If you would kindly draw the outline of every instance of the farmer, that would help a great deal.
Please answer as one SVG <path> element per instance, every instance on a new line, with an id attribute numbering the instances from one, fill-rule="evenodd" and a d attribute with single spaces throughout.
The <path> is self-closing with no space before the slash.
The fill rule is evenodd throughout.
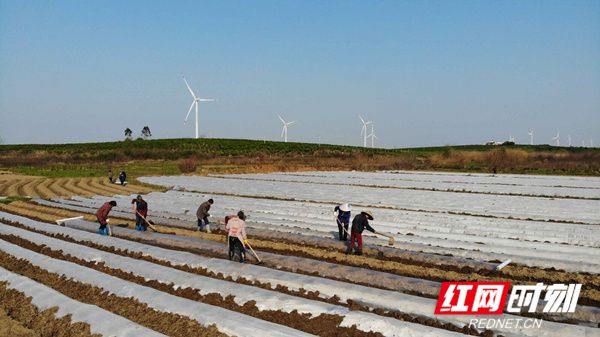
<path id="1" fill-rule="evenodd" d="M 351 216 L 351 206 L 347 203 L 339 205 L 334 208 L 334 212 L 336 213 L 336 220 L 338 227 L 339 237 L 338 235 L 340 241 L 347 241 L 348 237 L 348 231 L 349 223 Z"/>
<path id="2" fill-rule="evenodd" d="M 111 184 L 115 182 L 114 181 L 112 169 L 109 169 L 108 172 L 108 177 L 109 181 Z"/>
<path id="3" fill-rule="evenodd" d="M 239 250 L 240 261 L 241 263 L 245 262 L 245 248 L 244 243 L 246 240 L 245 221 L 246 217 L 243 211 L 239 211 L 235 217 L 234 215 L 226 217 L 226 230 L 228 230 L 228 236 L 229 258 L 232 261 L 236 250 Z"/>
<path id="4" fill-rule="evenodd" d="M 112 201 L 104 203 L 98 210 L 96 214 L 97 219 L 100 225 L 98 232 L 101 235 L 108 235 L 108 230 L 106 226 L 107 226 L 108 215 L 112 208 L 116 206 L 117 205 L 116 201 L 112 200 Z"/>
<path id="5" fill-rule="evenodd" d="M 204 231 L 205 227 L 206 228 L 206 232 L 210 233 L 210 225 L 209 227 L 210 221 L 209 223 L 208 217 L 211 215 L 207 212 L 210 210 L 211 206 L 214 202 L 212 198 L 207 201 L 201 204 L 197 210 L 196 215 L 197 215 L 198 223 L 198 231 Z"/>
<path id="6" fill-rule="evenodd" d="M 121 171 L 118 178 L 119 178 L 120 184 L 123 185 L 125 184 L 126 180 L 126 173 L 125 171 Z"/>
<path id="7" fill-rule="evenodd" d="M 132 209 L 135 213 L 136 217 L 136 231 L 146 231 L 147 227 L 146 220 L 143 219 L 147 217 L 148 207 L 147 202 L 143 199 L 141 195 L 137 195 L 137 197 L 131 201 Z"/>
<path id="8" fill-rule="evenodd" d="M 346 250 L 346 254 L 350 254 L 354 246 L 354 242 L 357 241 L 357 246 L 355 249 L 355 255 L 362 255 L 362 232 L 366 229 L 374 233 L 376 232 L 369 224 L 369 220 L 373 220 L 373 217 L 371 213 L 367 211 L 363 211 L 354 217 L 352 224 L 350 241 Z"/>

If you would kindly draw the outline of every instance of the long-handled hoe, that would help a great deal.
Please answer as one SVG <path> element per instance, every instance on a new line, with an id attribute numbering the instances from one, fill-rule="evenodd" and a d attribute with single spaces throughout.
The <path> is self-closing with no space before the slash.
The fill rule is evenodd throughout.
<path id="1" fill-rule="evenodd" d="M 389 235 L 383 234 L 384 233 L 375 232 L 375 234 L 383 236 L 388 238 L 388 244 L 389 246 L 393 246 L 395 243 L 395 238 Z M 342 228 L 346 234 L 350 237 L 351 237 L 350 233 L 346 230 L 344 226 L 342 224 Z M 337 218 L 336 217 L 336 222 L 338 222 Z"/>
<path id="2" fill-rule="evenodd" d="M 381 233 L 377 232 L 374 234 L 377 234 L 388 238 L 388 244 L 389 246 L 393 246 L 395 243 L 395 238 L 389 235 L 388 235 Z"/>
<path id="3" fill-rule="evenodd" d="M 167 234 L 176 235 L 176 233 L 174 232 L 165 232 L 159 231 L 155 226 L 154 228 L 153 224 L 144 217 L 137 211 L 136 212 L 146 223 L 152 230 L 158 233 Z"/>
<path id="4" fill-rule="evenodd" d="M 139 215 L 153 231 L 158 232 L 159 232 L 143 215 L 139 212 L 136 210 L 137 215 Z"/>
<path id="5" fill-rule="evenodd" d="M 258 261 L 257 264 L 261 264 L 262 262 L 262 260 L 261 260 L 253 249 L 248 240 L 246 239 L 244 242 L 248 247 L 252 253 L 253 255 L 257 260 Z"/>

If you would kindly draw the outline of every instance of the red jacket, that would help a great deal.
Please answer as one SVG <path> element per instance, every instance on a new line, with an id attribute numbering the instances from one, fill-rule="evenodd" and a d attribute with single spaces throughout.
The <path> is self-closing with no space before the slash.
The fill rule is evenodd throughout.
<path id="1" fill-rule="evenodd" d="M 101 225 L 106 225 L 107 223 L 108 215 L 112 207 L 108 202 L 106 202 L 100 207 L 96 213 L 96 216 Z"/>

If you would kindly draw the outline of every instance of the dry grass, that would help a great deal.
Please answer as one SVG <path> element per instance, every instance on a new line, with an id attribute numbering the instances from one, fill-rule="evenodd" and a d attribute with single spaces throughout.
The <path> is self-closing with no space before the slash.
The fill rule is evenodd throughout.
<path id="1" fill-rule="evenodd" d="M 187 158 L 179 161 L 178 166 L 179 170 L 183 173 L 192 173 L 196 172 L 198 165 L 199 167 L 199 163 L 198 159 L 194 156 Z"/>
<path id="2" fill-rule="evenodd" d="M 104 178 L 48 178 L 5 173 L 0 175 L 0 195 L 5 196 L 36 197 L 46 198 L 57 197 L 70 197 L 76 195 L 86 196 L 99 195 L 111 196 L 117 194 L 124 194 L 147 193 L 154 190 L 145 186 L 130 184 L 123 186 L 111 184 Z"/>

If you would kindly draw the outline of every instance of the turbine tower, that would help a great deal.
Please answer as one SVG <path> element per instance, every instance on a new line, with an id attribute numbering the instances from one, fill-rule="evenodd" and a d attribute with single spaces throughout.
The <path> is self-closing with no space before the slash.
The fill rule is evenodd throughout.
<path id="1" fill-rule="evenodd" d="M 568 135 L 568 146 L 571 147 L 572 145 L 572 140 L 570 135 Z"/>
<path id="2" fill-rule="evenodd" d="M 528 133 L 528 134 L 530 137 L 530 145 L 533 145 L 534 137 L 534 131 L 532 128 Z"/>
<path id="3" fill-rule="evenodd" d="M 552 138 L 552 140 L 556 140 L 556 146 L 560 146 L 560 131 L 559 133 L 558 131 L 556 136 Z"/>
<path id="4" fill-rule="evenodd" d="M 195 138 L 198 139 L 199 137 L 199 131 L 198 120 L 199 122 L 198 116 L 199 102 L 203 101 L 204 102 L 214 101 L 214 99 L 202 98 L 197 97 L 194 92 L 193 92 L 186 79 L 183 75 L 182 77 L 190 93 L 193 98 L 193 101 L 191 105 L 185 118 L 184 123 L 187 123 L 188 118 L 191 112 L 195 105 Z"/>
<path id="5" fill-rule="evenodd" d="M 374 139 L 375 139 L 379 138 L 375 135 L 374 130 L 374 125 L 375 124 L 371 123 L 371 133 L 367 136 L 371 138 L 371 148 L 374 148 Z"/>
<path id="6" fill-rule="evenodd" d="M 361 131 L 361 136 L 363 136 L 363 147 L 367 147 L 367 138 L 369 137 L 367 134 L 367 126 L 373 123 L 370 121 L 366 122 L 362 117 L 363 116 L 359 116 L 360 119 L 363 125 Z"/>
<path id="7" fill-rule="evenodd" d="M 294 121 L 290 122 L 286 122 L 279 114 L 278 116 L 283 125 L 281 136 L 284 142 L 287 142 L 288 138 L 288 126 L 296 122 Z"/>

